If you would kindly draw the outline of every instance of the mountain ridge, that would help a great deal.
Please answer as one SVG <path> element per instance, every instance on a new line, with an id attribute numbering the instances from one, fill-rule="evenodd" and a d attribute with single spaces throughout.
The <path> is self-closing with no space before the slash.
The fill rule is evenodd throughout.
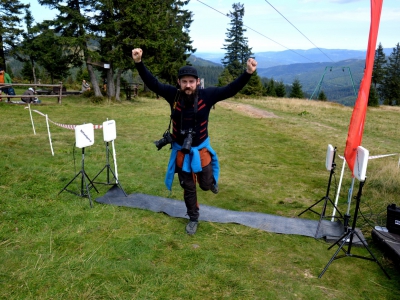
<path id="1" fill-rule="evenodd" d="M 365 64 L 366 51 L 356 50 L 328 49 L 324 49 L 324 55 L 318 48 L 306 50 L 296 50 L 297 52 L 287 50 L 279 52 L 261 52 L 254 55 L 258 63 L 257 70 L 258 75 L 263 78 L 272 79 L 279 82 L 281 81 L 286 85 L 291 85 L 295 79 L 299 80 L 302 86 L 303 91 L 310 97 L 316 99 L 319 91 L 323 90 L 329 100 L 341 103 L 347 105 L 353 105 L 357 96 L 356 94 L 363 76 Z M 222 65 L 220 61 L 225 55 L 221 53 L 212 53 L 206 54 L 198 53 L 199 56 L 193 55 L 189 56 L 189 61 L 195 66 L 221 68 L 222 73 Z M 387 48 L 383 50 L 387 58 L 392 52 L 392 48 Z M 313 61 L 306 60 L 304 57 L 313 57 Z M 299 59 L 299 54 L 303 55 Z M 326 60 L 329 56 L 330 60 Z"/>
<path id="2" fill-rule="evenodd" d="M 295 49 L 291 50 L 258 52 L 254 54 L 255 57 L 258 63 L 258 68 L 265 68 L 282 65 L 286 65 L 298 63 L 315 63 L 319 62 L 330 63 L 347 60 L 348 59 L 365 59 L 366 55 L 366 50 L 333 49 L 312 48 L 307 50 Z M 225 55 L 224 53 L 199 52 L 191 55 L 190 60 L 197 60 L 201 59 L 207 61 L 209 61 L 212 66 L 222 66 L 221 61 Z M 388 56 L 392 53 L 393 49 L 391 48 L 383 48 L 385 55 Z"/>

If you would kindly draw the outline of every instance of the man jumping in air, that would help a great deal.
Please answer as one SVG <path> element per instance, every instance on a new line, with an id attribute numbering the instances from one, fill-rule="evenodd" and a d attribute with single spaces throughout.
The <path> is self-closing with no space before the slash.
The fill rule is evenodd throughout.
<path id="1" fill-rule="evenodd" d="M 256 69 L 257 63 L 252 57 L 247 60 L 247 68 L 236 80 L 223 87 L 211 87 L 204 89 L 199 89 L 200 81 L 196 68 L 187 65 L 178 70 L 178 81 L 179 89 L 174 86 L 161 83 L 152 75 L 142 62 L 143 49 L 137 48 L 132 50 L 132 56 L 140 76 L 148 88 L 165 99 L 171 107 L 171 116 L 172 132 L 165 137 L 168 143 L 172 139 L 172 149 L 165 181 L 167 188 L 171 190 L 174 174 L 178 173 L 180 185 L 184 190 L 184 199 L 190 220 L 186 227 L 186 232 L 192 236 L 196 231 L 198 226 L 199 210 L 197 199 L 196 180 L 203 191 L 211 190 L 214 194 L 218 193 L 219 164 L 215 151 L 211 148 L 208 132 L 208 124 L 210 109 L 218 102 L 234 96 L 246 85 Z"/>

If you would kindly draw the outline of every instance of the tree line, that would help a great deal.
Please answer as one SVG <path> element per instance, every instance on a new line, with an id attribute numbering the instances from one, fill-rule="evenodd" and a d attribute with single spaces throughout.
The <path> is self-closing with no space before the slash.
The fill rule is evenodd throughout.
<path id="1" fill-rule="evenodd" d="M 153 1 L 141 0 L 132 1 L 124 0 L 88 0 L 84 1 L 68 0 L 64 1 L 48 0 L 38 0 L 39 4 L 56 11 L 56 18 L 36 24 L 30 9 L 30 5 L 21 4 L 19 0 L 0 0 L 0 67 L 7 69 L 6 57 L 13 57 L 23 63 L 22 75 L 36 83 L 39 77 L 46 73 L 52 82 L 71 78 L 71 70 L 78 70 L 77 77 L 84 77 L 91 82 L 95 96 L 103 96 L 98 81 L 99 76 L 107 81 L 107 95 L 118 100 L 125 73 L 131 75 L 134 68 L 131 52 L 133 47 L 141 47 L 146 54 L 146 64 L 153 74 L 163 82 L 175 84 L 177 71 L 182 65 L 189 64 L 188 57 L 195 52 L 190 35 L 193 13 L 183 8 L 188 4 L 189 0 L 157 0 Z M 223 49 L 227 52 L 221 62 L 224 67 L 198 67 L 200 76 L 204 77 L 206 86 L 214 85 L 221 86 L 230 82 L 245 70 L 247 59 L 253 55 L 245 34 L 243 19 L 245 11 L 244 4 L 234 3 L 228 15 L 231 19 Z M 389 105 L 400 105 L 400 47 L 398 43 L 387 60 L 380 43 L 376 53 L 370 96 L 370 105 L 377 105 L 381 103 Z M 300 98 L 306 97 L 298 77 L 289 85 L 276 81 L 272 78 L 260 78 L 256 72 L 241 93 L 245 95 Z M 323 89 L 318 96 L 318 100 L 327 100 Z"/>
<path id="2" fill-rule="evenodd" d="M 370 93 L 370 100 L 376 105 L 380 104 L 400 106 L 400 47 L 399 43 L 394 47 L 392 52 L 387 59 L 382 46 L 380 42 L 375 54 L 375 57 L 372 78 L 372 83 Z"/>
<path id="3" fill-rule="evenodd" d="M 119 99 L 121 80 L 122 73 L 135 68 L 130 51 L 135 47 L 141 47 L 146 54 L 146 64 L 156 77 L 166 82 L 175 83 L 178 69 L 185 64 L 189 55 L 194 52 L 189 34 L 189 28 L 192 21 L 192 13 L 183 7 L 190 1 L 172 0 L 157 0 L 153 1 L 141 0 L 130 1 L 126 0 L 87 0 L 83 1 L 69 0 L 64 1 L 50 0 L 38 0 L 39 4 L 47 7 L 57 12 L 56 18 L 36 24 L 30 10 L 30 5 L 21 4 L 19 0 L 0 0 L 0 67 L 5 68 L 5 56 L 12 56 L 31 68 L 35 83 L 37 79 L 35 72 L 39 66 L 45 69 L 52 81 L 65 79 L 73 68 L 86 68 L 95 96 L 102 96 L 98 79 L 97 72 L 101 72 L 102 76 L 107 79 L 107 95 Z"/>

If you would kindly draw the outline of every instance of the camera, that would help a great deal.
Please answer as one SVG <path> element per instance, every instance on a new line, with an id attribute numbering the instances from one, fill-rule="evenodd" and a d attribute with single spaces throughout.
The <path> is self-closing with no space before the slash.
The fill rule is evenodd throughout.
<path id="1" fill-rule="evenodd" d="M 181 131 L 181 134 L 186 136 L 183 142 L 181 150 L 184 154 L 186 154 L 190 153 L 192 143 L 195 132 L 191 129 L 187 130 L 189 131 Z"/>
<path id="2" fill-rule="evenodd" d="M 159 150 L 166 145 L 172 143 L 173 140 L 171 135 L 169 131 L 167 129 L 163 135 L 163 137 L 159 140 L 154 142 L 158 150 Z"/>

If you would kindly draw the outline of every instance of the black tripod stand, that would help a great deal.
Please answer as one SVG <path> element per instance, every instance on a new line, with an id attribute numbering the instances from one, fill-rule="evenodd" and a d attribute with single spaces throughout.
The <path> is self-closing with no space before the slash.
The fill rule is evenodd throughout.
<path id="1" fill-rule="evenodd" d="M 107 140 L 106 145 L 106 162 L 105 166 L 101 169 L 93 179 L 92 181 L 93 183 L 109 185 L 118 185 L 125 195 L 126 197 L 127 195 L 123 189 L 117 177 L 113 171 L 110 165 L 109 159 L 109 155 L 110 151 L 109 150 L 109 143 Z M 105 170 L 106 170 L 107 180 L 106 182 L 95 182 L 96 178 Z M 113 176 L 113 179 L 115 179 L 115 184 L 111 182 L 110 181 L 110 171 Z"/>
<path id="2" fill-rule="evenodd" d="M 93 181 L 90 179 L 84 169 L 84 152 L 85 148 L 82 148 L 82 160 L 81 169 L 75 176 L 59 193 L 59 194 L 65 190 L 71 193 L 81 197 L 86 197 L 86 195 L 89 199 L 90 206 L 92 207 L 92 203 L 90 193 L 90 188 L 93 187 L 96 191 L 98 194 L 98 191 L 94 185 Z M 80 193 L 77 193 L 73 191 L 67 189 L 67 187 L 79 176 L 81 176 L 81 188 Z"/>
<path id="3" fill-rule="evenodd" d="M 365 181 L 360 181 L 360 184 L 357 196 L 356 197 L 356 205 L 353 222 L 351 228 L 346 228 L 344 234 L 331 246 L 327 249 L 330 250 L 334 245 L 338 245 L 339 247 L 332 257 L 319 276 L 321 278 L 330 265 L 333 261 L 333 260 L 348 256 L 353 257 L 359 258 L 367 260 L 375 261 L 379 266 L 388 278 L 390 279 L 390 277 L 368 247 L 366 243 L 357 232 L 355 229 L 358 213 L 362 190 Z M 352 255 L 351 251 L 353 240 L 355 234 L 361 242 L 368 251 L 372 258 L 356 255 Z M 340 256 L 337 256 L 340 250 L 343 250 L 345 254 Z M 348 241 L 348 246 L 347 251 L 343 248 Z"/>
<path id="4" fill-rule="evenodd" d="M 335 147 L 332 162 L 328 184 L 325 196 L 308 208 L 300 213 L 298 216 L 300 216 L 307 211 L 310 211 L 316 214 L 320 215 L 320 219 L 318 223 L 317 229 L 315 234 L 315 238 L 319 237 L 318 236 L 318 234 L 321 224 L 322 220 L 327 217 L 325 215 L 328 201 L 329 201 L 341 217 L 333 217 L 336 218 L 343 218 L 342 214 L 340 212 L 329 196 L 331 183 L 333 175 L 335 172 L 336 165 L 335 160 L 336 153 L 336 149 Z M 324 201 L 324 202 L 321 214 L 317 212 L 312 208 L 321 202 Z"/>

